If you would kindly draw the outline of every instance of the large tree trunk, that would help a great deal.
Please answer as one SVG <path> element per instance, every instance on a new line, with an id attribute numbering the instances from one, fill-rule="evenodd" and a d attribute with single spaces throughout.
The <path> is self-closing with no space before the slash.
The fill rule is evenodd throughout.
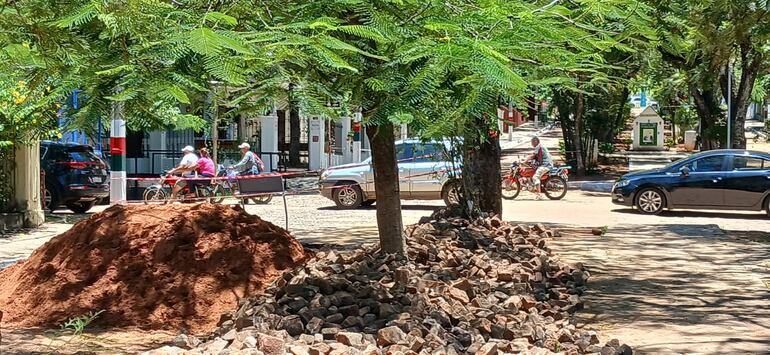
<path id="1" fill-rule="evenodd" d="M 296 106 L 292 105 L 289 110 L 290 139 L 289 150 L 289 165 L 292 167 L 298 167 L 300 164 L 300 138 L 301 134 L 299 109 Z"/>
<path id="2" fill-rule="evenodd" d="M 742 149 L 746 149 L 745 126 L 745 122 L 746 116 L 751 100 L 752 91 L 763 59 L 763 55 L 756 55 L 750 59 L 748 58 L 747 49 L 743 47 L 741 57 L 742 71 L 739 85 L 735 86 L 735 69 L 725 66 L 720 74 L 720 83 L 723 95 L 726 99 L 731 93 L 731 105 L 730 110 L 731 114 L 731 148 Z M 728 90 L 728 77 L 732 79 L 731 90 Z M 733 75 L 728 76 L 728 70 L 731 70 Z"/>
<path id="3" fill-rule="evenodd" d="M 376 213 L 381 251 L 385 253 L 405 254 L 405 239 L 404 241 L 400 198 L 399 179 L 395 145 L 394 128 L 391 122 L 374 126 L 368 126 L 366 131 L 372 146 L 372 157 L 376 198 Z"/>
<path id="4" fill-rule="evenodd" d="M 466 149 L 464 153 L 463 175 L 463 188 L 466 200 L 472 201 L 474 211 L 469 211 L 472 213 L 476 211 L 502 215 L 501 156 L 501 149 L 499 143 L 499 135 L 492 137 L 488 135 L 481 137 L 478 132 L 487 132 L 489 125 L 486 119 L 482 117 L 471 118 L 471 124 L 464 138 L 464 142 Z"/>
<path id="5" fill-rule="evenodd" d="M 695 104 L 695 108 L 700 121 L 700 130 L 701 150 L 711 150 L 721 148 L 724 143 L 724 139 L 721 139 L 722 135 L 713 133 L 716 129 L 717 123 L 723 116 L 723 112 L 719 107 L 719 103 L 715 98 L 714 91 L 710 90 L 699 90 L 694 83 L 689 82 L 689 90 Z"/>
<path id="6" fill-rule="evenodd" d="M 572 107 L 572 98 L 566 92 L 555 90 L 553 97 L 553 102 L 558 111 L 558 119 L 559 119 L 562 131 L 562 136 L 566 153 L 563 159 L 569 161 L 574 158 L 573 140 L 574 136 L 573 121 L 571 117 Z"/>

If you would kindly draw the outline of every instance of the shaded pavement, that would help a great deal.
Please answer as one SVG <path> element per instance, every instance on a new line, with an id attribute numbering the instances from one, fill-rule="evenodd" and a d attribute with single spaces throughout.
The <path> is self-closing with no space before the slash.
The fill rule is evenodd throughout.
<path id="1" fill-rule="evenodd" d="M 770 277 L 770 237 L 763 243 L 736 237 L 740 232 L 726 233 L 714 225 L 653 224 L 644 226 L 636 225 L 619 225 L 611 227 L 605 236 L 595 236 L 585 233 L 566 234 L 550 243 L 555 252 L 567 261 L 584 263 L 592 274 L 585 298 L 586 308 L 577 314 L 578 326 L 598 330 L 604 338 L 619 338 L 643 353 L 767 353 L 770 349 L 770 290 L 766 284 Z"/>

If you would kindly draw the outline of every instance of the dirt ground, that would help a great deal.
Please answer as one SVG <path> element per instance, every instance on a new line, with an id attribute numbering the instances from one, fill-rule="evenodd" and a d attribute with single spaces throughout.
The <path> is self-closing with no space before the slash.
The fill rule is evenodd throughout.
<path id="1" fill-rule="evenodd" d="M 88 329 L 83 335 L 75 336 L 70 332 L 49 329 L 32 328 L 28 329 L 1 329 L 3 341 L 0 345 L 0 354 L 71 354 L 78 353 L 133 354 L 157 348 L 171 341 L 178 334 L 174 332 L 160 331 L 144 331 L 137 329 Z"/>

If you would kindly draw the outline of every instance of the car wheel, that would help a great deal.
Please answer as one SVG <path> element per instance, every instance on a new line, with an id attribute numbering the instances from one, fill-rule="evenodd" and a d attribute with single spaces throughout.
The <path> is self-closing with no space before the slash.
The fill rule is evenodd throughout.
<path id="1" fill-rule="evenodd" d="M 544 194 L 551 200 L 560 200 L 566 195 L 567 191 L 567 184 L 566 180 L 559 176 L 550 176 L 545 182 L 542 186 Z"/>
<path id="2" fill-rule="evenodd" d="M 44 199 L 45 209 L 49 210 L 52 213 L 59 207 L 60 203 L 59 196 L 57 190 L 51 186 L 46 185 L 45 194 Z"/>
<path id="3" fill-rule="evenodd" d="M 521 186 L 521 182 L 517 179 L 512 179 L 504 178 L 502 182 L 502 197 L 505 199 L 513 200 L 520 194 Z"/>
<path id="4" fill-rule="evenodd" d="M 765 201 L 765 210 L 769 218 L 770 216 L 770 196 L 768 196 Z"/>
<path id="5" fill-rule="evenodd" d="M 335 186 L 333 196 L 333 200 L 338 208 L 345 209 L 354 209 L 360 207 L 363 202 L 363 196 L 362 191 L 357 184 L 343 184 Z"/>
<path id="6" fill-rule="evenodd" d="M 90 210 L 96 203 L 96 201 L 93 201 L 89 202 L 82 202 L 70 203 L 66 205 L 68 209 L 69 209 L 73 212 L 79 214 L 84 214 Z"/>
<path id="7" fill-rule="evenodd" d="M 460 205 L 460 199 L 462 187 L 462 182 L 458 180 L 451 180 L 444 185 L 441 196 L 446 206 Z"/>
<path id="8" fill-rule="evenodd" d="M 645 214 L 659 214 L 665 208 L 666 202 L 665 197 L 661 191 L 655 188 L 647 188 L 640 191 L 636 199 L 636 206 L 638 211 Z"/>

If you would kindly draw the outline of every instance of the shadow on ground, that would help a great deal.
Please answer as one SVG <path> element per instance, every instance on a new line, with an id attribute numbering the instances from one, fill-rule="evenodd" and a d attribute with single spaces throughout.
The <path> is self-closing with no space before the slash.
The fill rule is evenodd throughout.
<path id="1" fill-rule="evenodd" d="M 725 353 L 745 352 L 760 353 L 770 349 L 770 291 L 762 280 L 770 277 L 770 246 L 744 239 L 734 238 L 714 225 L 692 225 L 672 224 L 622 226 L 611 228 L 605 236 L 595 236 L 584 233 L 565 233 L 564 237 L 555 239 L 551 244 L 556 254 L 571 262 L 583 262 L 592 273 L 585 299 L 587 307 L 577 317 L 580 326 L 599 330 L 608 336 L 620 338 L 642 352 Z"/>
<path id="2" fill-rule="evenodd" d="M 338 228 L 332 228 L 326 227 L 322 230 L 314 229 L 291 228 L 291 232 L 303 245 L 312 249 L 328 248 L 348 250 L 357 248 L 363 245 L 376 243 L 378 240 L 378 231 L 376 226 L 342 226 Z"/>

